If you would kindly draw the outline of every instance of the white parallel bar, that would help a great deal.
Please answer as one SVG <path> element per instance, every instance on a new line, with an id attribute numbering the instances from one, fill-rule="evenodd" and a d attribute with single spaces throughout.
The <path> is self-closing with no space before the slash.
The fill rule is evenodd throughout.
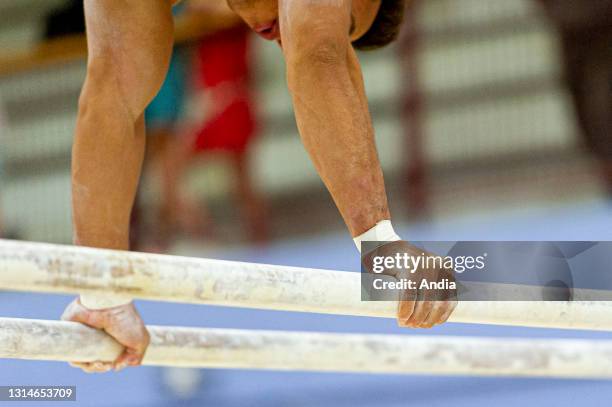
<path id="1" fill-rule="evenodd" d="M 145 365 L 209 368 L 258 369 L 371 373 L 538 377 L 581 378 L 612 378 L 612 341 L 599 341 L 554 339 L 512 339 L 435 336 L 373 335 L 209 329 L 149 326 L 151 343 L 144 360 Z M 0 318 L 0 358 L 63 361 L 78 361 L 113 360 L 121 350 L 120 346 L 106 334 L 76 323 L 66 322 Z"/>
<path id="2" fill-rule="evenodd" d="M 68 246 L 0 240 L 0 289 L 32 292 L 108 294 L 112 293 L 142 299 L 266 309 L 394 318 L 396 313 L 396 304 L 392 302 L 361 301 L 360 273 L 215 260 L 107 250 Z M 534 301 L 467 301 L 459 303 L 450 320 L 455 322 L 612 331 L 612 302 L 594 301 L 556 302 Z"/>

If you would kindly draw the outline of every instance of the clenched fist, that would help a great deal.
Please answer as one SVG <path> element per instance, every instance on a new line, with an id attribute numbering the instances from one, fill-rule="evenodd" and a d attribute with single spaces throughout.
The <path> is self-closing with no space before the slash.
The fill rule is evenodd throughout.
<path id="1" fill-rule="evenodd" d="M 62 320 L 78 322 L 97 329 L 101 329 L 126 348 L 113 362 L 106 361 L 86 362 L 75 361 L 70 364 L 87 372 L 106 372 L 112 369 L 120 370 L 128 366 L 135 366 L 140 365 L 150 341 L 150 336 L 144 324 L 133 303 L 99 310 L 91 310 L 82 305 L 78 297 L 67 307 L 62 316 Z"/>
<path id="2" fill-rule="evenodd" d="M 406 287 L 394 290 L 399 291 L 398 314 L 397 318 L 399 326 L 418 328 L 429 328 L 447 321 L 457 304 L 456 284 L 453 269 L 445 268 L 440 258 L 435 255 L 418 248 L 404 241 L 396 241 L 387 243 L 366 253 L 362 257 L 363 265 L 368 273 L 377 273 L 394 278 L 396 282 L 404 282 Z M 386 267 L 381 263 L 388 259 Z M 429 262 L 425 261 L 429 257 Z"/>

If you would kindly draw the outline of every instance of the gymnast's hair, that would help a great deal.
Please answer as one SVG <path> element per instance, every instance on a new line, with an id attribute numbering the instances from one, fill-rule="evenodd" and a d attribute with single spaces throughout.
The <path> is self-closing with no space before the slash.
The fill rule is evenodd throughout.
<path id="1" fill-rule="evenodd" d="M 353 46 L 357 49 L 362 50 L 372 50 L 381 48 L 391 43 L 398 37 L 403 19 L 405 6 L 405 0 L 381 0 L 380 8 L 374 21 L 370 29 L 362 36 L 353 42 Z"/>

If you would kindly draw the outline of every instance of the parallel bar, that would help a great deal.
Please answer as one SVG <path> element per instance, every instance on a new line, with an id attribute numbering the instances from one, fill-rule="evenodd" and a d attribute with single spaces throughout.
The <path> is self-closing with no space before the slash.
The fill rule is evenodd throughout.
<path id="1" fill-rule="evenodd" d="M 555 339 L 512 339 L 430 336 L 341 334 L 184 328 L 149 326 L 152 341 L 144 360 L 145 365 L 243 369 L 259 369 L 369 373 L 542 377 L 575 378 L 612 378 L 612 341 L 598 341 Z M 0 318 L 0 358 L 64 361 L 73 360 L 85 361 L 112 360 L 120 351 L 120 346 L 105 334 L 76 323 L 49 321 Z"/>
<path id="2" fill-rule="evenodd" d="M 361 294 L 360 277 L 357 273 L 161 255 L 0 240 L 0 289 L 34 292 L 114 294 L 125 295 L 140 299 L 279 310 L 393 318 L 396 313 L 396 304 L 391 302 L 365 302 L 360 300 Z M 538 327 L 612 331 L 612 302 L 596 301 L 556 302 L 532 301 L 461 302 L 451 317 L 452 322 L 511 325 Z"/>

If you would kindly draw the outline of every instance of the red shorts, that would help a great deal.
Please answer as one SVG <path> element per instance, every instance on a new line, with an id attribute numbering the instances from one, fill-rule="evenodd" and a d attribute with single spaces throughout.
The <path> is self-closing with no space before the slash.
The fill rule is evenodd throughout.
<path id="1" fill-rule="evenodd" d="M 255 133 L 256 126 L 250 105 L 249 100 L 243 99 L 236 99 L 230 105 L 219 114 L 209 120 L 197 133 L 194 145 L 194 148 L 197 152 L 209 150 L 227 150 L 233 152 L 243 152 L 246 148 Z"/>
<path id="2" fill-rule="evenodd" d="M 225 101 L 226 107 L 213 117 L 208 120 L 196 133 L 194 151 L 219 150 L 225 150 L 233 152 L 241 152 L 245 150 L 256 131 L 257 126 L 249 86 L 250 78 L 248 45 L 249 39 L 249 32 L 246 27 L 242 26 L 214 34 L 204 39 L 198 47 L 196 65 L 197 79 L 201 88 L 205 91 L 209 90 L 214 95 L 214 87 L 221 86 L 235 89 L 229 102 Z"/>

